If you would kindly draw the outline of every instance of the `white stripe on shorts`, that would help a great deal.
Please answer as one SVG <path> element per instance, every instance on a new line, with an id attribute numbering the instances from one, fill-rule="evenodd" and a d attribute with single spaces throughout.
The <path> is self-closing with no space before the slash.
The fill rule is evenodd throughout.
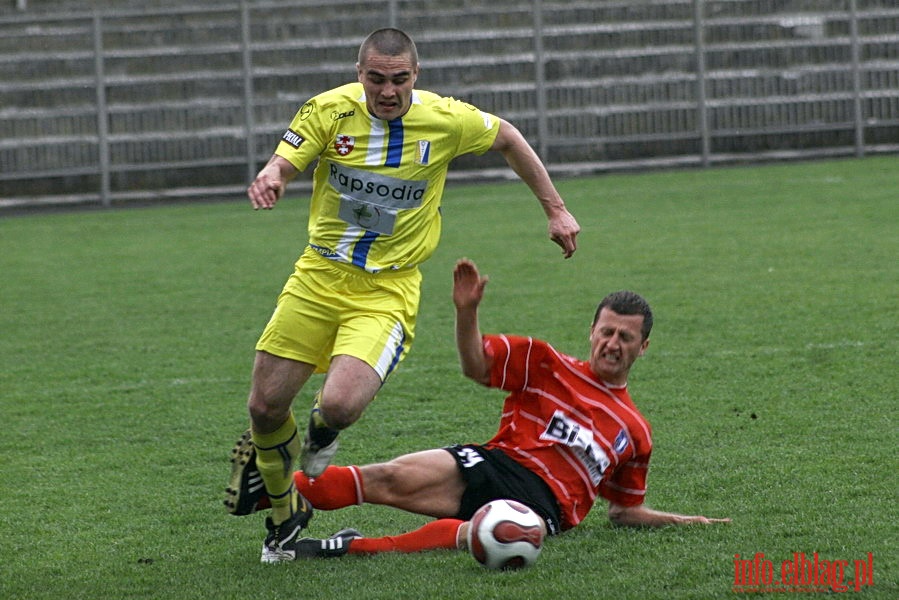
<path id="1" fill-rule="evenodd" d="M 383 349 L 375 366 L 375 369 L 383 382 L 396 365 L 401 355 L 405 339 L 405 334 L 401 323 L 397 322 L 391 330 L 388 341 Z"/>

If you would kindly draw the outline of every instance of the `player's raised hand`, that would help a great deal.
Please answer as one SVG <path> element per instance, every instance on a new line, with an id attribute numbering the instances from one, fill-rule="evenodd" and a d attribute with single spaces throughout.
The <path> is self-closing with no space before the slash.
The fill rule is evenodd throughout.
<path id="1" fill-rule="evenodd" d="M 453 302 L 458 309 L 475 308 L 478 306 L 483 296 L 484 290 L 489 278 L 481 276 L 476 266 L 470 259 L 464 258 L 457 261 L 453 275 L 454 284 L 453 289 Z"/>
<path id="2" fill-rule="evenodd" d="M 483 347 L 481 334 L 478 323 L 478 306 L 482 298 L 487 278 L 480 275 L 474 263 L 468 259 L 463 258 L 458 261 L 453 272 L 453 299 L 456 309 L 456 343 L 463 375 L 486 386 L 490 380 L 490 367 L 492 359 L 487 355 Z"/>

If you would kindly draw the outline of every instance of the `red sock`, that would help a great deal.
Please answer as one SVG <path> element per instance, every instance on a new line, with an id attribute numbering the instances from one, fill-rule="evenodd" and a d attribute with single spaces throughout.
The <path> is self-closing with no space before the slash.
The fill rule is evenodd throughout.
<path id="1" fill-rule="evenodd" d="M 358 538 L 351 541 L 348 552 L 350 554 L 373 554 L 383 552 L 396 552 L 411 553 L 428 550 L 439 549 L 458 549 L 457 532 L 464 521 L 456 519 L 440 519 L 431 522 L 418 529 L 411 532 L 394 536 L 388 536 L 377 538 Z"/>
<path id="2" fill-rule="evenodd" d="M 318 478 L 311 479 L 301 472 L 295 472 L 294 479 L 297 490 L 308 499 L 315 509 L 330 510 L 363 504 L 362 479 L 358 467 L 354 466 L 331 466 L 327 467 L 325 471 Z"/>

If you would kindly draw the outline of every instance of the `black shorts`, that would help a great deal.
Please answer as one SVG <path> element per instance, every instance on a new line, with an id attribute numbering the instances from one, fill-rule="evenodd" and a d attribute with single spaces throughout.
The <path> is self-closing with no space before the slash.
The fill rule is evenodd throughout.
<path id="1" fill-rule="evenodd" d="M 469 520 L 480 507 L 495 499 L 510 499 L 518 501 L 530 507 L 546 521 L 549 534 L 554 535 L 560 533 L 560 511 L 554 495 L 548 485 L 537 475 L 513 460 L 500 449 L 488 449 L 478 445 L 456 445 L 444 448 L 455 458 L 466 485 L 456 519 Z"/>

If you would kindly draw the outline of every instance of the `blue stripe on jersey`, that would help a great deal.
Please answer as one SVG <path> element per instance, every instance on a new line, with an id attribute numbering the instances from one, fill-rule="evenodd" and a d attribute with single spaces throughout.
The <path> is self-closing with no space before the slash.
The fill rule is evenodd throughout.
<path id="1" fill-rule="evenodd" d="M 373 243 L 379 234 L 376 232 L 366 230 L 362 237 L 355 243 L 352 260 L 352 264 L 362 268 L 366 268 L 367 256 Z"/>
<path id="2" fill-rule="evenodd" d="M 403 141 L 404 134 L 402 118 L 398 118 L 388 121 L 389 131 L 387 154 L 385 166 L 392 167 L 400 167 L 401 164 Z"/>

